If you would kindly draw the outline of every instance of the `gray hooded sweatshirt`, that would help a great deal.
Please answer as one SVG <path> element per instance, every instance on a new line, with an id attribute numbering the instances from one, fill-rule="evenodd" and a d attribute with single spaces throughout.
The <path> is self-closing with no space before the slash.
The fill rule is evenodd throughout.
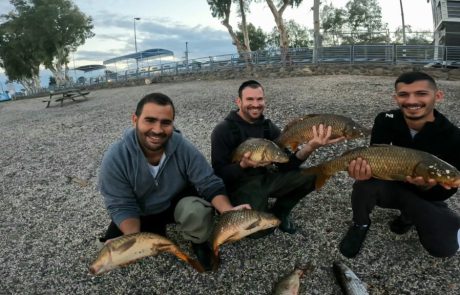
<path id="1" fill-rule="evenodd" d="M 171 204 L 171 200 L 190 184 L 194 185 L 199 195 L 210 202 L 217 195 L 226 193 L 223 181 L 214 174 L 213 170 L 205 158 L 189 141 L 185 139 L 179 131 L 174 131 L 165 148 L 165 159 L 155 178 L 151 174 L 147 160 L 139 145 L 135 129 L 133 128 L 126 131 L 122 139 L 112 145 L 104 155 L 99 176 L 99 187 L 107 209 L 113 222 L 119 226 L 122 221 L 128 218 L 137 218 L 141 216 L 159 213 L 167 209 Z"/>

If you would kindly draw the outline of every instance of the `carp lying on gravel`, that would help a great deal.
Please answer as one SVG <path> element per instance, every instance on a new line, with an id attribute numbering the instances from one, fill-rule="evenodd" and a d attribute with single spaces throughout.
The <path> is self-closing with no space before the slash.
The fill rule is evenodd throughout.
<path id="1" fill-rule="evenodd" d="M 460 186 L 460 173 L 455 167 L 433 155 L 429 153 L 413 149 L 390 145 L 379 144 L 368 147 L 361 147 L 347 151 L 339 157 L 322 163 L 319 165 L 304 169 L 304 174 L 317 174 L 315 186 L 316 190 L 320 189 L 330 177 L 339 171 L 345 171 L 351 161 L 359 157 L 366 160 L 371 167 L 372 175 L 375 178 L 386 180 L 405 181 L 407 176 L 416 177 L 421 176 L 426 180 L 429 178 L 436 180 L 437 183 L 452 186 Z"/>
<path id="2" fill-rule="evenodd" d="M 168 252 L 174 255 L 180 259 L 188 263 L 199 272 L 204 272 L 202 265 L 197 261 L 191 258 L 185 253 L 179 249 L 179 247 L 170 240 L 162 236 L 155 234 L 146 232 L 142 232 L 123 236 L 114 239 L 103 247 L 100 251 L 97 258 L 92 262 L 89 270 L 94 275 L 98 275 L 119 267 L 132 263 L 141 258 L 158 255 L 159 253 Z"/>
<path id="3" fill-rule="evenodd" d="M 236 149 L 233 154 L 232 159 L 233 162 L 239 162 L 242 158 L 245 153 L 251 152 L 250 159 L 257 162 L 270 162 L 285 163 L 289 161 L 288 155 L 273 142 L 269 140 L 262 138 L 249 138 L 240 144 Z"/>
<path id="4" fill-rule="evenodd" d="M 342 290 L 345 295 L 368 295 L 367 289 L 362 282 L 350 268 L 340 261 L 333 261 L 333 270 L 337 280 Z"/>
<path id="5" fill-rule="evenodd" d="M 344 116 L 332 114 L 312 114 L 292 120 L 286 125 L 281 134 L 275 141 L 280 147 L 289 148 L 294 152 L 298 147 L 298 146 L 309 141 L 313 138 L 313 132 L 312 127 L 322 124 L 325 126 L 331 126 L 332 130 L 331 139 L 339 138 L 343 136 L 347 139 L 352 139 L 360 137 L 364 137 L 370 135 L 370 130 L 365 128 L 352 120 L 352 119 Z"/>
<path id="6" fill-rule="evenodd" d="M 272 214 L 248 209 L 241 209 L 243 210 L 229 211 L 222 214 L 214 229 L 213 240 L 212 244 L 215 257 L 218 262 L 218 254 L 220 245 L 237 241 L 245 237 L 258 231 L 275 227 L 280 224 L 280 220 Z"/>
<path id="7" fill-rule="evenodd" d="M 275 286 L 274 290 L 272 294 L 275 295 L 295 295 L 299 294 L 300 284 L 300 278 L 305 274 L 309 273 L 313 271 L 312 265 L 309 265 L 305 268 L 297 267 L 289 274 L 281 279 Z"/>

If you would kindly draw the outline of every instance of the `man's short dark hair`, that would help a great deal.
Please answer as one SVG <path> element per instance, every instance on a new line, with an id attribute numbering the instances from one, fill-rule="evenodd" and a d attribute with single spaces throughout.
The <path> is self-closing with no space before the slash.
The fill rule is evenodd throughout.
<path id="1" fill-rule="evenodd" d="M 171 98 L 164 94 L 160 93 L 151 93 L 146 95 L 138 102 L 136 109 L 135 114 L 138 118 L 140 116 L 143 110 L 144 105 L 147 103 L 154 103 L 158 105 L 165 106 L 169 105 L 172 107 L 173 113 L 173 120 L 175 116 L 175 108 Z"/>
<path id="2" fill-rule="evenodd" d="M 240 86 L 238 90 L 238 95 L 241 99 L 242 97 L 242 93 L 245 88 L 249 87 L 253 89 L 254 89 L 261 87 L 264 92 L 264 89 L 262 85 L 258 82 L 254 80 L 248 80 L 244 82 L 240 85 Z"/>
<path id="3" fill-rule="evenodd" d="M 417 71 L 413 71 L 411 72 L 407 72 L 400 75 L 395 82 L 394 87 L 395 85 L 395 90 L 398 83 L 410 84 L 417 81 L 428 81 L 428 83 L 434 88 L 432 89 L 437 89 L 437 86 L 435 80 L 429 75 L 423 72 Z"/>

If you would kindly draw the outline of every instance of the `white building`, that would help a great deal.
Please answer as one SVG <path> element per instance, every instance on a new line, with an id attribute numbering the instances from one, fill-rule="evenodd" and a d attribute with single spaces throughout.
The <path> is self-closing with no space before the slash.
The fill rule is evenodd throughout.
<path id="1" fill-rule="evenodd" d="M 434 25 L 434 37 L 435 45 L 454 46 L 460 46 L 460 0 L 431 0 L 433 17 Z"/>

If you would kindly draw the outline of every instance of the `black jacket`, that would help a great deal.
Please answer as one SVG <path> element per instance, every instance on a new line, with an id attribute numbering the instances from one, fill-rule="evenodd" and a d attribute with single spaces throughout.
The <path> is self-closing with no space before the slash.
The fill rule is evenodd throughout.
<path id="1" fill-rule="evenodd" d="M 245 121 L 237 114 L 238 110 L 233 110 L 228 114 L 226 118 L 215 127 L 211 136 L 211 160 L 215 173 L 222 178 L 227 187 L 231 189 L 234 185 L 238 183 L 238 180 L 249 176 L 263 173 L 267 173 L 267 168 L 262 168 L 242 169 L 238 163 L 231 163 L 233 151 L 237 148 L 239 144 L 249 138 L 264 138 L 274 141 L 280 134 L 280 128 L 267 119 L 263 116 L 254 123 L 249 123 Z M 289 163 L 276 165 L 281 171 L 285 171 L 297 168 L 302 162 L 293 154 L 291 154 Z"/>
<path id="2" fill-rule="evenodd" d="M 401 110 L 398 109 L 387 112 L 380 113 L 375 119 L 371 136 L 371 144 L 389 144 L 421 150 L 432 154 L 440 158 L 454 166 L 460 170 L 460 129 L 454 125 L 444 116 L 434 109 L 435 121 L 426 123 L 422 129 L 412 138 L 409 128 L 405 121 Z M 440 201 L 445 200 L 456 193 L 457 189 L 446 190 L 442 186 L 438 185 L 428 190 L 423 191 L 410 184 L 407 185 L 416 190 L 421 197 L 427 200 L 434 201 Z"/>

